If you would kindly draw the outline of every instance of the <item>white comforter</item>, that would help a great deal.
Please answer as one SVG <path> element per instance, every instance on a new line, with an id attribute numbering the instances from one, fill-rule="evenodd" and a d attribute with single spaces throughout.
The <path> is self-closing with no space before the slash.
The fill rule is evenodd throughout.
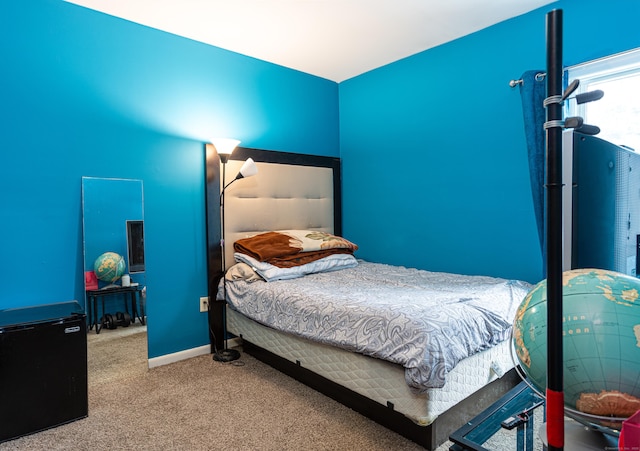
<path id="1" fill-rule="evenodd" d="M 481 276 L 468 276 L 419 270 L 360 261 L 357 267 L 331 272 L 308 275 L 297 279 L 271 282 L 238 280 L 226 282 L 227 299 L 231 307 L 248 317 L 270 327 L 305 338 L 396 363 L 405 367 L 405 378 L 408 385 L 417 392 L 444 385 L 447 373 L 461 360 L 508 338 L 516 309 L 531 288 L 526 282 Z"/>

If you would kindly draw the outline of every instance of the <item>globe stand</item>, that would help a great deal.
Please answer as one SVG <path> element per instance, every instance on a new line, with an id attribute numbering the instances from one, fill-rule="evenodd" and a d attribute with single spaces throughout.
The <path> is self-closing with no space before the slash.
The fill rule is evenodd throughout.
<path id="1" fill-rule="evenodd" d="M 565 437 L 564 450 L 569 451 L 587 451 L 618 450 L 618 441 L 616 437 L 588 427 L 580 423 L 569 418 L 565 418 L 564 427 L 564 435 Z M 544 422 L 539 429 L 539 436 L 543 444 L 544 450 L 548 448 L 547 435 L 547 426 Z"/>

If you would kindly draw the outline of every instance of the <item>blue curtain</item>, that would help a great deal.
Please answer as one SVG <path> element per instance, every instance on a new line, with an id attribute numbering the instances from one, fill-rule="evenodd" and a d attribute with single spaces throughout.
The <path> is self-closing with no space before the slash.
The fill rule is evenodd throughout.
<path id="1" fill-rule="evenodd" d="M 546 113 L 543 103 L 546 96 L 546 86 L 544 80 L 544 71 L 538 70 L 532 70 L 524 73 L 521 78 L 520 89 L 528 154 L 531 187 L 543 262 L 543 273 L 546 278 L 546 209 L 545 194 L 546 162 L 545 147 L 546 133 L 544 129 L 544 124 L 546 117 Z"/>

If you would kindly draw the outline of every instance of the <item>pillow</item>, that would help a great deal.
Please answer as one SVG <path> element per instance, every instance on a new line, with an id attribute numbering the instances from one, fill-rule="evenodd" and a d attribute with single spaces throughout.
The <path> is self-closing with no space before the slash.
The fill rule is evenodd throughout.
<path id="1" fill-rule="evenodd" d="M 299 252 L 306 252 L 333 249 L 346 249 L 354 253 L 359 247 L 342 237 L 330 234 L 326 232 L 307 230 L 282 230 L 277 232 L 291 237 L 290 245 L 299 248 Z"/>
<path id="2" fill-rule="evenodd" d="M 248 264 L 244 263 L 237 263 L 228 269 L 225 275 L 226 280 L 234 281 L 235 280 L 244 280 L 248 282 L 252 282 L 258 280 L 263 280 Z"/>
<path id="3" fill-rule="evenodd" d="M 308 274 L 333 271 L 357 266 L 357 259 L 351 254 L 334 254 L 314 261 L 306 264 L 287 268 L 281 268 L 273 265 L 267 262 L 262 262 L 255 259 L 248 255 L 236 252 L 234 255 L 236 261 L 247 264 L 267 282 L 279 280 L 284 280 L 298 278 Z"/>
<path id="4" fill-rule="evenodd" d="M 250 266 L 245 263 L 236 263 L 227 270 L 224 276 L 225 279 L 229 281 L 234 281 L 243 280 L 248 283 L 252 283 L 256 281 L 260 281 L 264 282 L 263 278 L 253 270 Z M 225 300 L 225 293 L 224 282 L 221 280 L 219 284 L 216 296 L 216 300 L 220 301 Z"/>

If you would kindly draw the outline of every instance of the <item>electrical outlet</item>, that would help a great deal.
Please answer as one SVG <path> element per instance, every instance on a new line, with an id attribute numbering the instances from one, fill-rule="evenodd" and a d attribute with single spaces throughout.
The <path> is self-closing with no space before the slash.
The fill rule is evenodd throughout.
<path id="1" fill-rule="evenodd" d="M 206 312 L 208 311 L 209 303 L 209 297 L 200 297 L 200 312 Z"/>

